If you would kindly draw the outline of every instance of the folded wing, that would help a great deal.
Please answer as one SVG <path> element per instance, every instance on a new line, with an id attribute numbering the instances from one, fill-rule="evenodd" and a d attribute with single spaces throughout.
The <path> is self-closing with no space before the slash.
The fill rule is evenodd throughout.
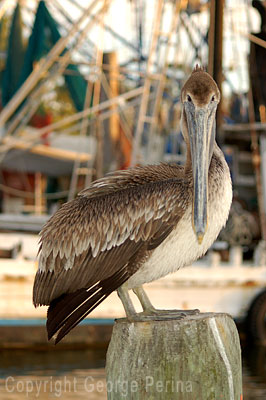
<path id="1" fill-rule="evenodd" d="M 49 338 L 59 330 L 58 341 L 67 333 L 113 291 L 119 287 L 134 274 L 152 250 L 158 246 L 169 234 L 183 213 L 183 207 L 180 188 L 178 178 L 173 185 L 172 176 L 159 180 L 153 176 L 149 180 L 146 175 L 144 183 L 139 173 L 132 179 L 132 171 L 130 176 L 125 171 L 95 182 L 90 188 L 85 190 L 74 200 L 63 205 L 46 224 L 41 233 L 39 256 L 39 268 L 35 278 L 33 293 L 33 301 L 35 305 L 49 305 L 47 326 Z M 173 173 L 171 168 L 167 174 Z"/>

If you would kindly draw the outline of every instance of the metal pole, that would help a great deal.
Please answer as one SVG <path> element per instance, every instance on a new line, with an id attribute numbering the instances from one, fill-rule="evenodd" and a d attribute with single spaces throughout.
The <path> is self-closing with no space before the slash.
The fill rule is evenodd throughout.
<path id="1" fill-rule="evenodd" d="M 223 18 L 224 4 L 224 0 L 211 0 L 210 7 L 210 14 L 209 41 L 209 49 L 208 66 L 208 70 L 209 74 L 213 77 L 217 84 L 222 94 L 222 69 L 223 47 Z M 219 128 L 221 125 L 221 102 L 217 111 L 217 131 L 219 136 Z"/>

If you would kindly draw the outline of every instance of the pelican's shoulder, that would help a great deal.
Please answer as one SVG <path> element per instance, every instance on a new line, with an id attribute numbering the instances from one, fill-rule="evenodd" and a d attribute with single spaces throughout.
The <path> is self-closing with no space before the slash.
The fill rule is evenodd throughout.
<path id="1" fill-rule="evenodd" d="M 79 193 L 78 197 L 95 198 L 101 196 L 115 193 L 132 188 L 142 188 L 153 183 L 159 185 L 163 183 L 176 181 L 177 183 L 182 179 L 184 172 L 184 168 L 176 164 L 161 163 L 157 165 L 149 165 L 130 168 L 126 170 L 120 170 L 107 174 L 106 176 L 95 181 L 85 189 Z"/>

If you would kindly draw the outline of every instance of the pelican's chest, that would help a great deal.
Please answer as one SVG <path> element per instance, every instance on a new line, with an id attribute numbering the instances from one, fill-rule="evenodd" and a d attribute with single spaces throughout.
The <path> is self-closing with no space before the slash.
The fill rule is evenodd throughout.
<path id="1" fill-rule="evenodd" d="M 206 253 L 217 237 L 227 220 L 232 200 L 232 186 L 228 167 L 225 162 L 223 173 L 210 176 L 209 183 L 208 208 L 208 228 L 201 244 L 198 243 L 192 227 L 192 204 L 188 205 L 185 212 L 172 232 L 151 254 L 147 260 L 133 276 L 128 281 L 130 288 L 158 279 L 183 267 L 189 265 Z"/>

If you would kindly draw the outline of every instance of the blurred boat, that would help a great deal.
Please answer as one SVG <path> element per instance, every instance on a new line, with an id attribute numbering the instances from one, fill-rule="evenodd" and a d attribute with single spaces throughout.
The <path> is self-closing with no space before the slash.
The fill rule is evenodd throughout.
<path id="1" fill-rule="evenodd" d="M 199 308 L 201 312 L 224 312 L 230 314 L 239 323 L 248 322 L 247 330 L 257 339 L 261 342 L 265 342 L 265 322 L 264 318 L 266 307 L 266 266 L 256 266 L 252 263 L 242 262 L 242 247 L 235 247 L 230 250 L 229 261 L 225 262 L 221 261 L 218 247 L 220 242 L 216 242 L 215 247 L 202 259 L 190 266 L 146 286 L 147 293 L 155 306 L 162 309 L 169 308 L 188 309 Z M 48 345 L 45 330 L 46 311 L 45 307 L 35 309 L 32 303 L 32 289 L 34 277 L 37 267 L 36 257 L 38 245 L 38 236 L 33 234 L 17 233 L 0 233 L 0 347 L 11 347 L 44 346 Z M 117 295 L 113 293 L 80 325 L 63 342 L 62 346 L 94 346 L 105 345 L 110 337 L 114 318 L 124 317 L 124 311 L 121 303 Z M 137 309 L 141 310 L 136 297 L 131 297 Z"/>

